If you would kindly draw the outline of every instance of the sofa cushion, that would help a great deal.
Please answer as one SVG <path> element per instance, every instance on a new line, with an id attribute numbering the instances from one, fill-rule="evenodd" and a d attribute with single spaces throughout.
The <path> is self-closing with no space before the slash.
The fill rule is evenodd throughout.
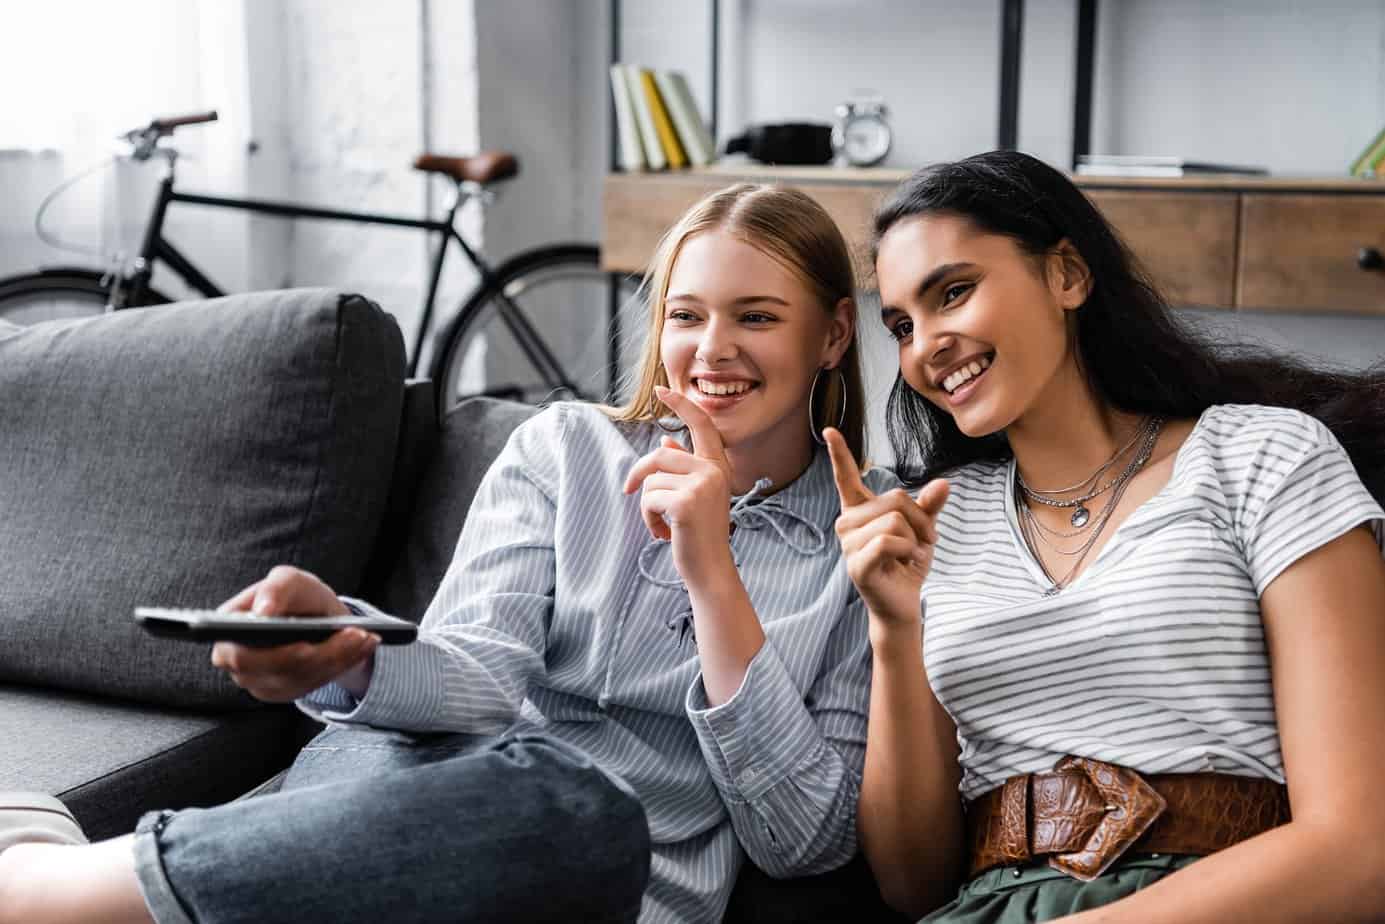
<path id="1" fill-rule="evenodd" d="M 460 533 L 473 497 L 485 473 L 505 445 L 513 429 L 538 411 L 535 407 L 503 400 L 476 397 L 462 402 L 445 417 L 437 446 L 423 473 L 415 495 L 409 529 L 391 570 L 378 587 L 370 588 L 366 599 L 387 612 L 416 622 L 421 619 L 453 557 Z"/>
<path id="2" fill-rule="evenodd" d="M 219 804 L 249 790 L 292 761 L 293 756 L 318 727 L 293 707 L 276 707 L 247 712 L 196 713 L 31 688 L 0 686 L 0 791 L 39 790 L 63 798 L 92 840 L 130 832 L 141 814 L 154 809 Z"/>
<path id="3" fill-rule="evenodd" d="M 394 320 L 364 298 L 322 290 L 297 290 L 122 312 L 86 320 L 0 328 L 0 636 L 0 683 L 49 686 L 188 708 L 228 708 L 252 703 L 208 663 L 208 646 L 147 637 L 130 618 L 135 605 L 212 607 L 280 562 L 303 566 L 343 592 L 354 592 L 374 541 L 388 492 L 400 415 L 404 360 L 402 340 Z"/>
<path id="4" fill-rule="evenodd" d="M 420 485 L 437 449 L 440 431 L 432 380 L 418 379 L 405 382 L 401 425 L 392 481 L 377 541 L 363 578 L 360 594 L 365 599 L 376 600 L 389 582 L 410 537 L 415 506 Z"/>

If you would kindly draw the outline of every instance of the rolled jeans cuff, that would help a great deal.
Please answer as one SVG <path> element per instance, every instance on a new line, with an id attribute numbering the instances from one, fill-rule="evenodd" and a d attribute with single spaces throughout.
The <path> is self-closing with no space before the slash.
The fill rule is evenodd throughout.
<path id="1" fill-rule="evenodd" d="M 137 825 L 134 837 L 134 851 L 135 869 L 141 894 L 152 917 L 156 924 L 195 924 L 176 896 L 165 872 L 160 851 L 159 838 L 172 812 L 167 811 L 145 813 Z"/>

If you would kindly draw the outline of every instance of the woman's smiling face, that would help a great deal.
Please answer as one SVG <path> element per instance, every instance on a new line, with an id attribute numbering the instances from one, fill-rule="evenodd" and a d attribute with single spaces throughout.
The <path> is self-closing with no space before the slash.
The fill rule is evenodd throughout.
<path id="1" fill-rule="evenodd" d="M 849 308 L 827 313 L 805 283 L 784 265 L 743 240 L 722 230 L 697 233 L 685 240 L 670 273 L 660 340 L 660 356 L 671 388 L 687 396 L 711 416 L 729 449 L 744 443 L 779 448 L 783 452 L 806 451 L 811 439 L 808 423 L 808 395 L 819 367 L 837 365 L 849 344 L 852 319 Z"/>
<path id="2" fill-rule="evenodd" d="M 906 219 L 892 226 L 879 241 L 876 264 L 884 325 L 898 344 L 900 370 L 906 382 L 929 401 L 951 414 L 963 434 L 977 437 L 1003 430 L 1022 417 L 1065 371 L 1077 372 L 1067 318 L 1088 293 L 1084 267 L 1059 258 L 1035 259 L 1007 236 L 979 231 L 966 218 L 942 213 Z"/>

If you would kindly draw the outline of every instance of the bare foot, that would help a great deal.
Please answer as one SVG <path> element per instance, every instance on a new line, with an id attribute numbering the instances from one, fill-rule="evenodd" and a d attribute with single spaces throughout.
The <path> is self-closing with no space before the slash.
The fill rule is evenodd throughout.
<path id="1" fill-rule="evenodd" d="M 22 844 L 11 847 L 0 854 L 0 924 L 38 924 L 80 922 L 84 924 L 154 924 L 139 889 L 135 872 L 132 836 L 128 836 L 92 845 L 75 846 L 44 844 Z"/>

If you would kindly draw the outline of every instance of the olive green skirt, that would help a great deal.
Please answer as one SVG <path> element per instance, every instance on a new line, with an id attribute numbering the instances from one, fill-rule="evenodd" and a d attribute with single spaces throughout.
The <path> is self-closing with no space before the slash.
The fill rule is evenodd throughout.
<path id="1" fill-rule="evenodd" d="M 1196 855 L 1139 855 L 1117 862 L 1105 874 L 1090 882 L 1076 880 L 1038 861 L 1022 867 L 1000 867 L 985 872 L 965 884 L 954 901 L 922 919 L 921 924 L 1022 924 L 1047 921 L 1084 910 L 1109 904 L 1153 883 L 1196 860 Z"/>

